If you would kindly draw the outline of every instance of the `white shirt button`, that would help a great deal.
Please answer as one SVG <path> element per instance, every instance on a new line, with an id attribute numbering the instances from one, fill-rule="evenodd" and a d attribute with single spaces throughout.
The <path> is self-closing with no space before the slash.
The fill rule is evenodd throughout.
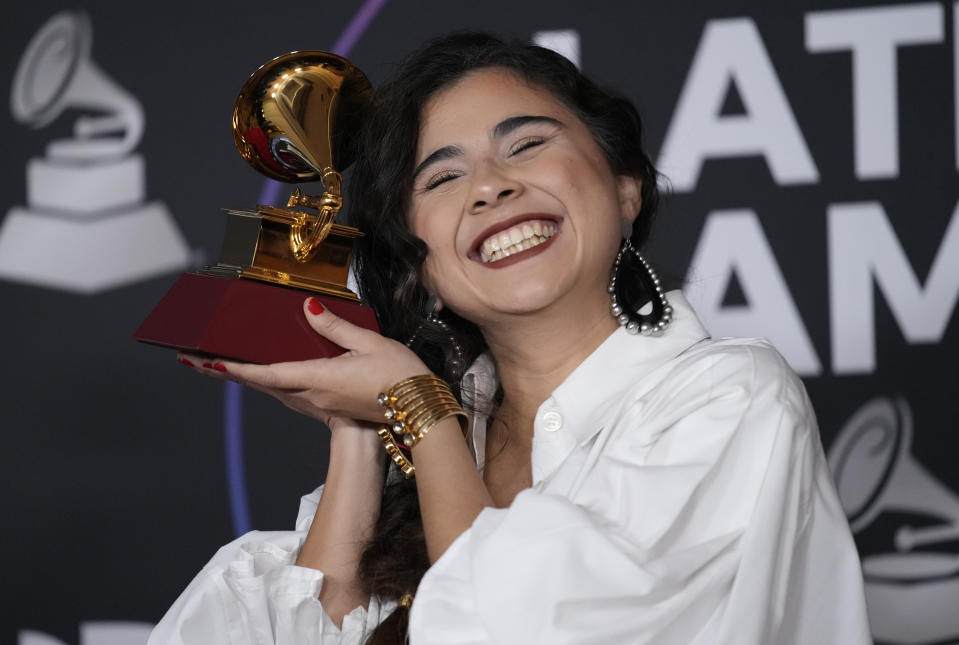
<path id="1" fill-rule="evenodd" d="M 545 483 L 542 479 L 534 484 L 534 489 L 538 491 L 542 491 L 545 486 Z"/>
<path id="2" fill-rule="evenodd" d="M 563 419 L 559 412 L 553 411 L 549 411 L 544 414 L 542 418 L 543 425 L 543 429 L 550 432 L 554 432 L 560 429 L 563 424 Z"/>

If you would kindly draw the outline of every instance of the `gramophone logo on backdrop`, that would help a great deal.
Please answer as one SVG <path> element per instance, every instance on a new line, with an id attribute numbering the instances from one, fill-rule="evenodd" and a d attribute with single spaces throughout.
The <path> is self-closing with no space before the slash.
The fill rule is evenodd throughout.
<path id="1" fill-rule="evenodd" d="M 862 560 L 867 605 L 874 637 L 880 642 L 910 645 L 931 645 L 959 641 L 959 555 L 954 547 L 959 538 L 959 496 L 930 474 L 910 453 L 914 425 L 910 408 L 906 400 L 879 397 L 864 404 L 841 430 L 829 452 L 829 464 L 835 478 L 841 502 L 854 532 L 858 533 L 873 524 L 883 514 L 906 516 L 921 526 L 898 525 L 892 536 L 893 552 L 866 555 Z"/>
<path id="2" fill-rule="evenodd" d="M 74 121 L 73 138 L 53 141 L 47 145 L 44 158 L 31 158 L 27 164 L 27 207 L 12 207 L 0 228 L 0 278 L 77 292 L 92 293 L 183 268 L 189 261 L 189 249 L 166 207 L 160 202 L 145 203 L 145 165 L 142 157 L 134 152 L 145 128 L 143 112 L 138 100 L 108 78 L 90 59 L 92 28 L 86 15 L 64 11 L 51 18 L 31 40 L 15 74 L 10 104 L 15 119 L 36 128 L 46 126 L 69 107 L 86 111 Z"/>

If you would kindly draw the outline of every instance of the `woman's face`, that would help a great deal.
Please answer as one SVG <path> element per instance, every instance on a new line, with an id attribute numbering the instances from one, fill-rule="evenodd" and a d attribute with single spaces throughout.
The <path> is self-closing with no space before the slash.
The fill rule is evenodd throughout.
<path id="1" fill-rule="evenodd" d="M 426 287 L 455 312 L 483 327 L 509 316 L 541 312 L 560 313 L 564 304 L 578 307 L 609 307 L 605 287 L 621 235 L 621 220 L 634 218 L 639 209 L 639 180 L 615 176 L 588 128 L 559 100 L 508 71 L 494 67 L 473 72 L 433 96 L 422 111 L 410 211 L 410 228 L 429 248 L 423 270 Z"/>

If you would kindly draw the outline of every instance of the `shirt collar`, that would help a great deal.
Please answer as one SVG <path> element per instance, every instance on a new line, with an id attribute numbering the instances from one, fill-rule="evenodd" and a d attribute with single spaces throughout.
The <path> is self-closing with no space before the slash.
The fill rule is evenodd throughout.
<path id="1" fill-rule="evenodd" d="M 578 443 L 588 440 L 599 431 L 610 413 L 617 409 L 625 393 L 640 380 L 694 345 L 710 336 L 680 291 L 667 292 L 667 298 L 673 310 L 672 322 L 660 336 L 647 336 L 629 333 L 620 326 L 559 385 L 550 397 L 562 410 L 564 424 L 575 436 Z"/>
<path id="2" fill-rule="evenodd" d="M 562 415 L 564 431 L 562 437 L 571 435 L 572 441 L 563 441 L 570 448 L 591 438 L 601 429 L 609 414 L 613 412 L 627 390 L 634 386 L 636 382 L 699 342 L 710 336 L 681 292 L 677 290 L 665 294 L 673 311 L 671 325 L 659 336 L 632 335 L 620 326 L 563 381 L 540 407 L 540 412 L 546 406 L 557 407 Z M 487 353 L 476 359 L 464 375 L 462 387 L 465 396 L 473 398 L 475 410 L 471 422 L 472 443 L 478 465 L 482 467 L 484 460 L 487 417 L 498 385 L 495 366 Z"/>
<path id="3" fill-rule="evenodd" d="M 494 364 L 489 354 L 484 352 L 471 365 L 465 373 L 461 383 L 462 396 L 467 407 L 471 409 L 468 436 L 477 465 L 481 468 L 485 462 L 485 449 L 487 425 L 489 414 L 492 410 L 494 397 L 498 388 L 498 378 Z"/>

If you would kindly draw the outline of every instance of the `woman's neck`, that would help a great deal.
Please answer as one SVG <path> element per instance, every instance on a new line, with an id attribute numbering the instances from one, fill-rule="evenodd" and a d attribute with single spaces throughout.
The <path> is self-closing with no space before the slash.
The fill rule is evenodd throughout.
<path id="1" fill-rule="evenodd" d="M 531 437 L 533 419 L 539 406 L 593 351 L 615 331 L 617 324 L 606 306 L 579 307 L 576 311 L 553 311 L 521 316 L 484 328 L 484 335 L 497 368 L 504 395 L 501 412 L 513 420 L 511 434 L 518 434 L 517 439 Z"/>

